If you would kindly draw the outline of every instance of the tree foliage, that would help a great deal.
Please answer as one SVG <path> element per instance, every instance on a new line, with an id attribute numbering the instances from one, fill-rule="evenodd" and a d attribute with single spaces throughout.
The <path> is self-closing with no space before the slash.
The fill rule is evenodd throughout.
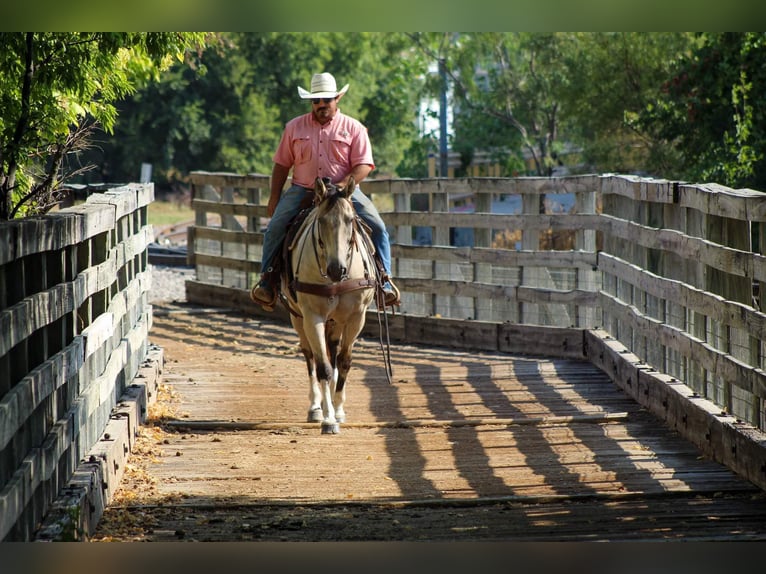
<path id="1" fill-rule="evenodd" d="M 452 147 L 468 162 L 477 150 L 490 151 L 497 162 L 505 166 L 504 174 L 525 173 L 550 176 L 558 165 L 565 164 L 571 170 L 632 172 L 646 170 L 654 141 L 638 131 L 632 122 L 659 93 L 673 66 L 693 45 L 694 35 L 678 33 L 498 33 L 442 34 L 413 34 L 412 39 L 433 62 L 443 61 L 448 70 L 456 112 Z M 432 93 L 444 88 L 434 82 L 431 86 Z"/>
<path id="2" fill-rule="evenodd" d="M 506 175 L 525 169 L 524 158 L 528 159 L 533 171 L 540 175 L 551 175 L 560 142 L 561 107 L 559 99 L 563 85 L 567 83 L 566 58 L 570 36 L 566 34 L 497 33 L 496 32 L 462 34 L 414 34 L 410 37 L 433 62 L 441 62 L 446 72 L 450 86 L 440 85 L 441 79 L 435 77 L 431 84 L 432 93 L 443 90 L 451 90 L 454 102 L 453 149 L 464 155 L 464 163 L 470 161 L 475 150 L 491 151 L 498 162 L 506 166 Z"/>
<path id="3" fill-rule="evenodd" d="M 663 157 L 657 140 L 637 129 L 636 118 L 660 95 L 662 87 L 679 61 L 692 50 L 696 43 L 695 35 L 688 33 L 601 32 L 603 33 L 576 33 L 570 60 L 569 81 L 562 97 L 564 111 L 568 119 L 568 139 L 581 151 L 580 158 L 583 168 L 592 172 L 649 173 L 666 174 L 662 168 L 658 171 L 653 159 Z"/>
<path id="4" fill-rule="evenodd" d="M 697 35 L 698 45 L 689 53 L 677 61 L 654 101 L 649 102 L 645 110 L 636 120 L 636 125 L 658 143 L 658 152 L 655 157 L 656 168 L 668 177 L 697 181 L 713 181 L 733 187 L 752 187 L 766 189 L 766 169 L 762 161 L 766 148 L 766 107 L 763 102 L 766 91 L 766 33 L 705 33 Z"/>
<path id="5" fill-rule="evenodd" d="M 145 83 L 158 77 L 158 72 L 170 65 L 172 58 L 183 58 L 185 51 L 204 45 L 204 35 L 194 33 L 6 33 L 0 35 L 0 107 L 3 111 L 0 121 L 0 219 L 45 212 L 55 205 L 58 191 L 63 181 L 77 172 L 63 170 L 67 157 L 87 147 L 89 134 L 95 125 L 111 132 L 116 120 L 115 103 Z"/>
<path id="6" fill-rule="evenodd" d="M 448 92 L 453 116 L 450 146 L 467 166 L 479 151 L 489 153 L 506 175 L 525 174 L 552 175 L 562 163 L 571 171 L 641 173 L 686 180 L 712 180 L 732 186 L 765 186 L 766 127 L 764 33 L 478 33 L 228 33 L 215 35 L 168 33 L 0 33 L 0 216 L 4 218 L 44 212 L 56 203 L 56 190 L 66 178 L 113 183 L 136 180 L 142 163 L 151 162 L 158 186 L 183 180 L 191 170 L 269 173 L 272 155 L 286 121 L 310 109 L 297 95 L 297 86 L 307 87 L 314 72 L 329 71 L 350 88 L 340 108 L 368 125 L 379 175 L 425 177 L 427 157 L 437 148 L 434 134 L 418 133 L 419 102 Z M 441 63 L 448 79 L 432 70 Z"/>
<path id="7" fill-rule="evenodd" d="M 205 50 L 196 63 L 202 74 L 177 66 L 165 74 L 161 82 L 149 86 L 122 102 L 114 136 L 102 142 L 100 149 L 89 157 L 98 165 L 98 181 L 121 181 L 134 179 L 142 162 L 153 163 L 156 183 L 163 185 L 180 181 L 192 170 L 270 173 L 273 154 L 286 121 L 311 109 L 306 102 L 298 97 L 297 86 L 308 87 L 313 74 L 322 71 L 332 72 L 341 87 L 347 82 L 351 86 L 340 105 L 341 110 L 360 119 L 368 128 L 373 144 L 378 173 L 393 173 L 411 141 L 416 138 L 415 112 L 418 100 L 417 66 L 414 58 L 406 56 L 408 47 L 400 34 L 346 33 L 235 33 L 222 35 L 223 42 L 215 49 Z"/>

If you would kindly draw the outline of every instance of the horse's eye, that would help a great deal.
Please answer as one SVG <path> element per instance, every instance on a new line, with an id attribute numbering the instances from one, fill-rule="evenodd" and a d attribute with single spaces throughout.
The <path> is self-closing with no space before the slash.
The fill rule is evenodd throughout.
<path id="1" fill-rule="evenodd" d="M 321 238 L 318 240 L 318 244 L 320 248 L 324 248 L 324 243 L 322 239 Z"/>

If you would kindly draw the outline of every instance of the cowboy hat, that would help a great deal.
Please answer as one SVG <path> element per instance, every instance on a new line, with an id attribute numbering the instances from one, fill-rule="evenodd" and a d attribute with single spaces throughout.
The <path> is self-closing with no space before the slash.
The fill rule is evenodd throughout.
<path id="1" fill-rule="evenodd" d="M 311 80 L 311 90 L 310 92 L 299 86 L 298 89 L 299 94 L 302 99 L 321 98 L 335 98 L 345 93 L 349 87 L 348 83 L 339 91 L 337 91 L 336 81 L 333 75 L 326 73 L 320 73 L 313 76 Z"/>

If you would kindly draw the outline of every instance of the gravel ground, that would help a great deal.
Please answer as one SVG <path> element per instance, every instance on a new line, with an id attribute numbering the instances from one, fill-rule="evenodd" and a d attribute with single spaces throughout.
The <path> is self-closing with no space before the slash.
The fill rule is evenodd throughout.
<path id="1" fill-rule="evenodd" d="M 149 302 L 170 301 L 177 301 L 182 302 L 186 300 L 185 291 L 185 281 L 188 279 L 194 279 L 196 274 L 195 269 L 191 267 L 186 267 L 155 265 L 150 265 L 152 276 L 152 282 L 149 294 Z"/>

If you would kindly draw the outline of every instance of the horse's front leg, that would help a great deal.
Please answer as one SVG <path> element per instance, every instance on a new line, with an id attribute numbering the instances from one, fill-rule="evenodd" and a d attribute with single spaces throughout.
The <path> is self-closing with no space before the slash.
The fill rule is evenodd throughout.
<path id="1" fill-rule="evenodd" d="M 323 396 L 320 382 L 317 375 L 315 358 L 311 349 L 302 349 L 305 359 L 309 376 L 309 397 L 310 405 L 307 416 L 307 422 L 318 422 L 322 421 L 324 417 L 322 405 Z"/>
<path id="2" fill-rule="evenodd" d="M 336 411 L 342 413 L 343 418 L 336 414 L 342 423 L 345 419 L 344 405 L 346 396 L 346 384 L 352 363 L 352 351 L 358 337 L 365 323 L 364 311 L 360 313 L 349 313 L 346 321 L 341 325 L 334 334 L 336 339 L 334 358 L 336 381 L 334 400 Z"/>
<path id="3" fill-rule="evenodd" d="M 308 316 L 304 316 L 304 331 L 312 351 L 316 373 L 316 377 L 322 397 L 322 409 L 323 413 L 322 434 L 337 434 L 340 429 L 335 412 L 333 396 L 335 385 L 334 368 L 330 360 L 327 346 L 324 320 L 318 317 L 310 321 Z"/>
<path id="4" fill-rule="evenodd" d="M 341 380 L 339 377 L 338 352 L 340 344 L 341 330 L 335 322 L 330 322 L 331 327 L 327 331 L 327 342 L 331 364 L 333 369 L 333 404 L 336 420 L 340 423 L 345 422 L 346 416 L 344 408 L 345 398 L 345 385 L 344 387 L 345 375 Z"/>
<path id="5" fill-rule="evenodd" d="M 319 382 L 317 378 L 314 356 L 310 343 L 304 332 L 302 319 L 294 316 L 291 319 L 294 327 L 299 336 L 300 347 L 305 359 L 307 371 L 309 379 L 309 397 L 310 405 L 307 417 L 307 422 L 319 422 L 323 420 L 322 401 L 322 395 Z"/>

